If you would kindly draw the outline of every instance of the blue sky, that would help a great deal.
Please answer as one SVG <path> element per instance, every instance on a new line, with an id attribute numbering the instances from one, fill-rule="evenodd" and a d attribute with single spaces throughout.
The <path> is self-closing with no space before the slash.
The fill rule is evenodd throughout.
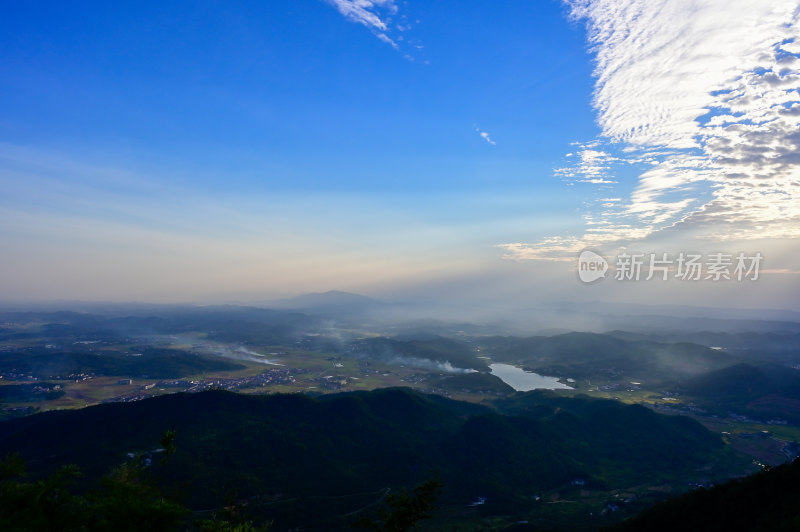
<path id="1" fill-rule="evenodd" d="M 628 1 L 425 2 L 388 0 L 300 0 L 289 2 L 141 2 L 121 6 L 98 2 L 14 4 L 0 20 L 0 240 L 6 250 L 0 287 L 8 299 L 105 299 L 209 302 L 263 299 L 331 288 L 392 295 L 416 286 L 480 284 L 496 288 L 499 279 L 555 279 L 574 290 L 573 257 L 586 246 L 612 253 L 632 244 L 653 249 L 665 231 L 671 236 L 663 252 L 693 249 L 770 250 L 779 286 L 797 288 L 797 164 L 790 155 L 796 145 L 797 86 L 796 2 L 777 2 L 769 9 L 711 0 L 696 13 L 697 3 Z M 771 150 L 772 173 L 764 177 L 749 154 Z M 700 53 L 734 41 L 733 59 Z M 763 216 L 763 204 L 777 205 L 780 216 Z M 730 11 L 754 24 L 719 18 Z M 744 192 L 758 179 L 759 197 Z M 747 91 L 760 91 L 759 106 Z M 696 119 L 706 113 L 702 131 Z"/>
<path id="2" fill-rule="evenodd" d="M 212 188 L 258 190 L 410 191 L 483 187 L 530 187 L 531 172 L 549 174 L 572 137 L 596 134 L 589 102 L 592 84 L 582 28 L 565 20 L 566 7 L 554 2 L 536 2 L 499 12 L 483 2 L 464 9 L 463 3 L 439 4 L 434 12 L 417 5 L 416 16 L 426 19 L 404 33 L 424 48 L 398 51 L 379 42 L 361 26 L 349 23 L 330 6 L 318 0 L 221 5 L 214 3 L 139 4 L 129 8 L 105 5 L 16 8 L 2 23 L 6 52 L 3 64 L 3 136 L 19 144 L 44 146 L 98 158 L 129 155 L 128 163 L 143 170 L 175 168 L 191 174 L 191 184 Z M 475 127 L 497 131 L 495 150 L 475 132 Z M 497 163 L 508 167 L 504 172 L 493 171 Z"/>

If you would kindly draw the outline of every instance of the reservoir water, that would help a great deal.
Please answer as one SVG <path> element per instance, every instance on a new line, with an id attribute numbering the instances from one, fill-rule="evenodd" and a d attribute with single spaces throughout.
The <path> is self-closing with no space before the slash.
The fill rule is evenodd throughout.
<path id="1" fill-rule="evenodd" d="M 571 389 L 571 387 L 558 381 L 556 377 L 543 376 L 533 372 L 527 372 L 520 368 L 506 364 L 498 364 L 496 363 L 489 366 L 492 373 L 517 391 L 528 391 L 536 389 L 546 389 L 550 390 L 559 389 Z"/>

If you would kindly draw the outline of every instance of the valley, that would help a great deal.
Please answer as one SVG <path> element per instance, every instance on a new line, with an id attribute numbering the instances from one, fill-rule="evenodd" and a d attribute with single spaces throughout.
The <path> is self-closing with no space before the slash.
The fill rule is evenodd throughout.
<path id="1" fill-rule="evenodd" d="M 392 328 L 359 315 L 332 322 L 332 311 L 313 313 L 232 307 L 149 311 L 148 315 L 111 316 L 87 313 L 20 313 L 3 315 L 0 333 L 0 406 L 4 421 L 0 452 L 19 451 L 37 476 L 49 473 L 60 464 L 75 463 L 91 478 L 98 478 L 132 453 L 149 453 L 163 431 L 176 430 L 178 451 L 163 479 L 195 487 L 182 499 L 189 508 L 220 507 L 233 485 L 255 519 L 274 519 L 279 530 L 296 524 L 313 529 L 343 528 L 360 507 L 372 508 L 394 487 L 415 485 L 438 472 L 444 484 L 440 509 L 424 527 L 431 530 L 505 530 L 515 526 L 590 529 L 624 520 L 670 497 L 789 462 L 800 455 L 800 422 L 793 402 L 800 400 L 800 371 L 791 368 L 795 332 L 769 335 L 770 349 L 741 351 L 717 333 L 711 346 L 648 334 L 576 332 L 529 336 L 478 334 L 434 322 L 388 335 Z M 85 441 L 102 442 L 103 453 L 86 455 Z M 59 434 L 57 450 L 44 434 Z M 260 457 L 259 441 L 272 449 Z M 222 454 L 237 447 L 238 459 Z"/>

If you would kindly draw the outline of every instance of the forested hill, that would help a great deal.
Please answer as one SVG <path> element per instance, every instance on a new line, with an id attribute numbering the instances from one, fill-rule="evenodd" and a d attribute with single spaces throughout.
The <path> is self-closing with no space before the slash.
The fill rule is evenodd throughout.
<path id="1" fill-rule="evenodd" d="M 742 479 L 738 479 L 709 489 L 701 489 L 658 505 L 636 517 L 610 529 L 605 532 L 666 532 L 695 530 L 709 532 L 792 532 L 800 530 L 800 458 L 792 462 Z"/>
<path id="2" fill-rule="evenodd" d="M 0 423 L 0 455 L 18 451 L 34 475 L 50 473 L 63 464 L 74 463 L 83 470 L 89 483 L 127 459 L 127 453 L 152 452 L 165 431 L 174 429 L 176 452 L 159 473 L 166 485 L 181 486 L 182 502 L 193 509 L 220 507 L 232 499 L 248 499 L 254 516 L 275 519 L 277 528 L 293 526 L 331 527 L 352 518 L 351 513 L 377 499 L 384 488 L 415 485 L 438 472 L 444 485 L 441 504 L 462 509 L 477 497 L 486 497 L 499 512 L 524 508 L 541 493 L 582 483 L 588 488 L 604 490 L 680 477 L 690 478 L 699 470 L 709 471 L 731 459 L 720 438 L 688 418 L 660 415 L 640 406 L 587 398 L 558 398 L 542 391 L 516 395 L 499 410 L 399 388 L 312 397 L 300 394 L 256 396 L 219 391 L 167 395 L 131 403 L 111 403 L 79 410 L 49 412 Z"/>

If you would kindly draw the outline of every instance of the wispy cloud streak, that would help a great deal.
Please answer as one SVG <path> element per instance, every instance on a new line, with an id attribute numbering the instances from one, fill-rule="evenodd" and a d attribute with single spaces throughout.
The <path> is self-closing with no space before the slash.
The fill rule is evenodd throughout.
<path id="1" fill-rule="evenodd" d="M 395 0 L 324 0 L 333 6 L 349 20 L 367 27 L 377 38 L 399 51 L 401 48 L 400 43 L 405 43 L 410 51 L 417 52 L 423 48 L 421 43 L 407 39 L 403 34 L 414 26 L 405 14 L 399 14 L 399 9 Z M 414 60 L 414 56 L 407 51 L 403 56 L 409 60 Z"/>
<path id="2" fill-rule="evenodd" d="M 492 145 L 496 145 L 496 142 L 492 140 L 489 133 L 485 131 L 482 131 L 476 124 L 474 127 L 476 132 L 488 143 Z"/>
<path id="3" fill-rule="evenodd" d="M 327 0 L 338 9 L 340 13 L 350 20 L 361 24 L 371 29 L 384 32 L 388 29 L 386 22 L 382 18 L 383 16 L 380 11 L 385 10 L 390 13 L 394 13 L 398 10 L 393 0 Z"/>

